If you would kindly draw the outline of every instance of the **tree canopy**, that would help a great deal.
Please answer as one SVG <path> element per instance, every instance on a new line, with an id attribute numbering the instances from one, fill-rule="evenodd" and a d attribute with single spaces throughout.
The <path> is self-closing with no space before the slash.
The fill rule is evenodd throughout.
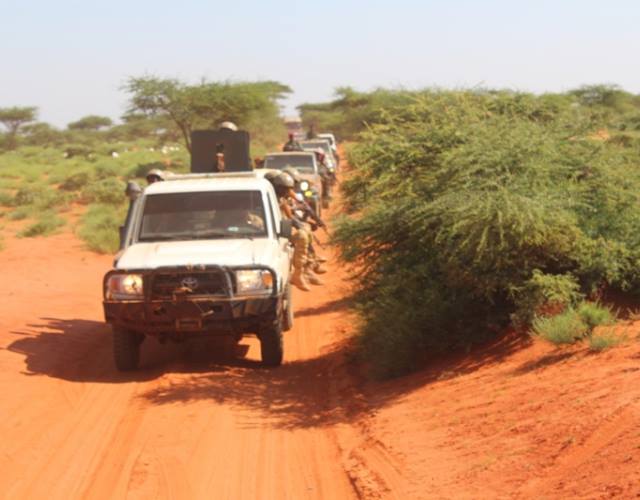
<path id="1" fill-rule="evenodd" d="M 190 136 L 192 131 L 198 128 L 216 128 L 221 121 L 233 121 L 241 127 L 249 128 L 255 121 L 268 120 L 277 117 L 279 112 L 278 101 L 292 91 L 288 86 L 274 81 L 242 82 L 211 82 L 203 81 L 193 86 L 175 79 L 165 79 L 152 76 L 130 78 L 125 86 L 125 90 L 131 95 L 129 113 L 142 113 L 154 116 L 160 115 L 169 117 L 182 136 L 186 146 L 190 150 Z"/>
<path id="2" fill-rule="evenodd" d="M 110 127 L 114 124 L 109 117 L 94 115 L 88 115 L 74 122 L 68 124 L 68 130 L 91 131 L 97 131 L 103 128 Z"/>
<path id="3" fill-rule="evenodd" d="M 8 107 L 6 108 L 0 108 L 0 121 L 7 129 L 7 145 L 9 149 L 14 149 L 17 144 L 17 135 L 20 127 L 28 123 L 35 121 L 37 116 L 37 107 Z"/>

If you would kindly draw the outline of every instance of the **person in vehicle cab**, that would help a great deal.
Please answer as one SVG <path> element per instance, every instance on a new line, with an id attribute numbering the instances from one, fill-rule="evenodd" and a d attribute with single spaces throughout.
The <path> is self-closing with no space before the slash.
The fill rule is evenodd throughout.
<path id="1" fill-rule="evenodd" d="M 283 147 L 283 152 L 303 151 L 303 149 L 299 142 L 297 140 L 296 141 L 293 133 L 289 133 L 288 136 L 289 141 L 285 143 Z"/>
<path id="2" fill-rule="evenodd" d="M 262 216 L 255 213 L 249 210 L 243 209 L 229 209 L 216 211 L 213 222 L 216 228 L 222 229 L 231 233 L 236 232 L 246 234 L 251 234 L 263 232 L 265 228 L 264 220 Z"/>
<path id="3" fill-rule="evenodd" d="M 309 253 L 309 249 L 312 239 L 310 230 L 307 225 L 297 219 L 291 206 L 291 202 L 295 199 L 295 193 L 293 190 L 295 183 L 293 179 L 287 173 L 277 172 L 265 176 L 273 185 L 276 192 L 283 217 L 292 221 L 295 231 L 291 238 L 294 249 L 293 265 L 294 271 L 291 282 L 295 286 L 304 291 L 310 291 L 309 284 L 322 285 L 322 281 L 314 274 L 311 268 L 313 261 L 310 257 Z"/>

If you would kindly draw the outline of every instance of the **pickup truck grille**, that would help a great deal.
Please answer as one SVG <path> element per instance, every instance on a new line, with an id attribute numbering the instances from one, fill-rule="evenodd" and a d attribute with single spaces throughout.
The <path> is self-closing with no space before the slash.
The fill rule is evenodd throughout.
<path id="1" fill-rule="evenodd" d="M 199 272 L 191 273 L 187 272 L 173 273 L 163 273 L 155 274 L 152 279 L 151 290 L 151 299 L 160 300 L 172 299 L 175 293 L 183 293 L 190 297 L 201 296 L 227 296 L 225 275 L 217 270 L 212 272 Z"/>

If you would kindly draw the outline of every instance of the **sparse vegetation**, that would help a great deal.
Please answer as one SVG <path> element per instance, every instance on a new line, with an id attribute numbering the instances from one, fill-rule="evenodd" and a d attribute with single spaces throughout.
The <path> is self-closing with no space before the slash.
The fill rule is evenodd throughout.
<path id="1" fill-rule="evenodd" d="M 611 329 L 610 329 L 593 334 L 589 338 L 589 348 L 593 351 L 600 352 L 617 346 L 625 342 L 626 338 L 625 336 L 617 333 Z"/>
<path id="2" fill-rule="evenodd" d="M 53 212 L 46 212 L 40 215 L 39 215 L 36 221 L 18 233 L 18 236 L 23 237 L 27 237 L 46 236 L 54 233 L 66 223 L 63 219 Z"/>
<path id="3" fill-rule="evenodd" d="M 584 322 L 579 314 L 573 308 L 556 315 L 547 317 L 538 317 L 534 318 L 532 326 L 533 334 L 538 337 L 557 345 L 566 344 L 572 344 L 586 336 L 589 330 L 588 325 Z"/>
<path id="4" fill-rule="evenodd" d="M 119 242 L 119 235 L 118 228 L 123 223 L 126 212 L 125 207 L 115 207 L 111 205 L 103 205 L 97 204 L 90 206 L 87 212 L 83 215 L 80 228 L 78 234 L 87 244 L 90 249 L 99 253 L 114 253 L 118 250 Z"/>
<path id="5" fill-rule="evenodd" d="M 582 320 L 588 327 L 591 333 L 598 326 L 612 325 L 616 319 L 616 314 L 608 307 L 598 303 L 588 302 L 582 302 L 577 309 L 578 314 Z"/>

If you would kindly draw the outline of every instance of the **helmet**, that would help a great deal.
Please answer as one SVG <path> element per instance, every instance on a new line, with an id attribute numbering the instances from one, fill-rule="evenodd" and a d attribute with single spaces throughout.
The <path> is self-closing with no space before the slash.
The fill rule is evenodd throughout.
<path id="1" fill-rule="evenodd" d="M 146 180 L 150 183 L 158 181 L 161 181 L 165 179 L 164 173 L 162 170 L 158 169 L 153 169 L 148 172 L 146 176 Z"/>
<path id="2" fill-rule="evenodd" d="M 225 121 L 221 123 L 220 122 L 219 129 L 227 129 L 233 131 L 238 131 L 238 128 L 233 122 L 229 121 Z"/>
<path id="3" fill-rule="evenodd" d="M 265 175 L 265 179 L 271 182 L 275 188 L 294 188 L 295 183 L 292 177 L 288 174 L 284 172 L 270 172 Z"/>
<path id="4" fill-rule="evenodd" d="M 282 172 L 287 174 L 293 179 L 295 183 L 299 183 L 302 179 L 297 169 L 289 166 L 282 169 Z"/>

